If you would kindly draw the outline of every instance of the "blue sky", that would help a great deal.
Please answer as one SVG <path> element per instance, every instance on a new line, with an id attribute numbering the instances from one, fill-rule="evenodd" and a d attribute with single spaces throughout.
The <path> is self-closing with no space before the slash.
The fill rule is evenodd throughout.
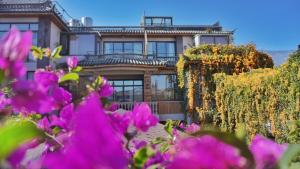
<path id="1" fill-rule="evenodd" d="M 94 25 L 139 25 L 140 19 L 144 12 L 148 15 L 161 15 L 174 17 L 174 24 L 212 24 L 219 20 L 225 30 L 236 30 L 234 43 L 239 44 L 243 44 L 251 42 L 256 44 L 258 49 L 267 50 L 295 50 L 300 42 L 300 0 L 58 0 L 61 5 L 65 8 L 72 17 L 79 18 L 82 16 L 88 16 L 92 17 L 94 21 Z"/>

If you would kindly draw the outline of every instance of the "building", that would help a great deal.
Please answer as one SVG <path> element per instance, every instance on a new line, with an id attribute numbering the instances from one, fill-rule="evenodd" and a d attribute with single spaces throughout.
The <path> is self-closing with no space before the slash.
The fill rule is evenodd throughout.
<path id="1" fill-rule="evenodd" d="M 100 75 L 107 77 L 114 87 L 116 91 L 114 95 L 111 99 L 119 103 L 122 107 L 130 109 L 134 102 L 149 102 L 154 112 L 158 113 L 161 120 L 172 119 L 183 119 L 184 116 L 181 107 L 181 99 L 178 95 L 176 73 L 176 67 L 175 65 L 179 55 L 183 53 L 187 48 L 203 44 L 227 44 L 232 43 L 233 31 L 224 31 L 222 27 L 218 22 L 211 25 L 176 25 L 172 17 L 160 16 L 143 16 L 139 26 L 94 26 L 91 18 L 83 16 L 82 20 L 72 19 L 69 23 L 65 20 L 63 15 L 66 10 L 59 10 L 59 4 L 48 0 L 0 0 L 0 36 L 14 25 L 23 31 L 28 30 L 32 30 L 34 34 L 33 41 L 33 45 L 54 48 L 59 45 L 63 45 L 63 49 L 62 54 L 66 56 L 73 55 L 79 56 L 80 60 L 79 65 L 85 69 L 80 75 L 83 80 L 80 84 L 83 88 L 86 82 Z M 27 77 L 31 78 L 35 69 L 47 65 L 49 61 L 45 60 L 35 62 L 29 55 L 27 64 L 28 68 Z"/>

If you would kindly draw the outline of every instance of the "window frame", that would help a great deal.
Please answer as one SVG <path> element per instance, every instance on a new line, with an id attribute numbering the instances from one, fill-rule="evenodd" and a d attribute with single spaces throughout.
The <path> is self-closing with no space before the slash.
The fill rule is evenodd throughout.
<path id="1" fill-rule="evenodd" d="M 111 55 L 126 54 L 141 55 L 145 54 L 144 53 L 144 42 L 142 41 L 104 41 L 103 44 L 103 54 L 106 55 Z M 130 43 L 135 44 L 133 43 L 138 43 L 142 45 L 141 47 L 142 47 L 141 53 L 125 53 L 125 43 Z M 120 53 L 116 53 L 114 52 L 115 50 L 114 43 L 122 43 L 122 52 Z M 112 52 L 106 53 L 106 44 L 108 44 L 111 43 L 113 44 L 112 48 Z M 133 52 L 134 50 L 134 44 L 133 46 Z"/>
<path id="2" fill-rule="evenodd" d="M 182 101 L 180 100 L 178 99 L 181 98 L 180 96 L 178 84 L 178 76 L 176 74 L 172 74 L 170 73 L 168 74 L 152 74 L 151 77 L 151 100 L 154 101 Z M 153 98 L 152 90 L 153 90 L 152 86 L 153 80 L 152 81 L 152 76 L 169 76 L 167 75 L 171 75 L 175 76 L 176 83 L 173 84 L 173 94 L 172 98 L 168 99 L 155 99 L 160 97 L 158 97 L 157 98 L 157 94 L 155 94 L 156 96 L 154 97 Z"/>
<path id="3" fill-rule="evenodd" d="M 148 52 L 147 50 L 148 57 L 151 56 L 153 56 L 154 59 L 163 59 L 172 58 L 176 58 L 177 56 L 177 48 L 176 43 L 177 45 L 176 41 L 148 41 L 148 45 L 150 43 L 155 43 L 155 54 L 150 54 L 149 56 L 149 52 L 148 54 L 149 50 Z M 165 44 L 169 43 L 173 43 L 174 45 L 174 56 L 167 56 L 170 54 L 168 53 L 163 54 L 166 56 L 162 57 L 158 57 L 158 43 L 165 43 Z M 168 51 L 167 47 L 166 50 Z M 148 50 L 150 48 L 146 49 Z"/>
<path id="4" fill-rule="evenodd" d="M 136 87 L 141 87 L 142 89 L 142 100 L 137 102 L 143 102 L 144 100 L 144 80 L 142 79 L 112 79 L 114 80 L 109 80 L 109 82 L 112 86 L 113 88 L 117 87 L 121 87 L 122 89 L 122 100 L 120 101 L 115 100 L 116 94 L 116 92 L 113 93 L 111 100 L 118 102 L 136 102 L 135 99 L 135 87 L 138 86 Z M 133 100 L 131 101 L 125 101 L 125 87 L 132 87 L 133 89 L 133 94 L 132 92 L 133 96 L 132 94 Z M 115 85 L 114 81 L 122 81 L 122 85 Z M 134 81 L 140 81 L 143 82 L 139 85 L 135 85 Z M 132 86 L 131 84 L 125 84 L 126 81 L 131 81 L 133 82 Z"/>
<path id="5" fill-rule="evenodd" d="M 210 44 L 208 43 L 204 43 L 202 39 L 204 37 L 208 37 L 213 38 L 213 44 L 218 44 L 216 42 L 216 38 L 219 37 L 227 38 L 227 43 L 225 44 L 230 44 L 230 40 L 229 36 L 223 35 L 201 35 L 200 38 L 200 44 Z"/>

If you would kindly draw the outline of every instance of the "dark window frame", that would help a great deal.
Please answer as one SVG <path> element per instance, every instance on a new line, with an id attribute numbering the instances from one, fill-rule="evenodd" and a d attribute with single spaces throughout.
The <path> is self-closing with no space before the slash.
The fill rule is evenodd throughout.
<path id="1" fill-rule="evenodd" d="M 176 41 L 148 41 L 148 48 L 147 50 L 149 49 L 149 43 L 155 43 L 155 49 L 156 47 L 155 52 L 155 54 L 153 54 L 149 55 L 148 51 L 147 51 L 148 57 L 151 56 L 153 56 L 154 59 L 169 58 L 174 58 L 172 57 L 176 58 L 177 56 L 177 45 Z M 174 45 L 174 56 L 170 57 L 167 56 L 168 54 L 169 53 L 165 53 L 166 56 L 162 57 L 158 57 L 158 50 L 157 46 L 158 48 L 158 43 L 173 43 Z"/>
<path id="2" fill-rule="evenodd" d="M 141 53 L 133 53 L 131 54 L 142 55 L 144 54 L 144 42 L 142 41 L 104 41 L 103 44 L 103 54 L 105 55 L 110 54 L 114 55 L 115 54 L 119 54 L 121 53 L 114 53 L 114 44 L 113 46 L 112 53 L 106 53 L 106 50 L 105 45 L 109 43 L 122 43 L 122 50 L 121 54 L 126 54 L 128 53 L 125 53 L 125 46 L 124 48 L 125 43 L 140 43 L 142 44 L 142 48 Z"/>
<path id="3" fill-rule="evenodd" d="M 135 102 L 135 94 L 134 90 L 136 86 L 141 87 L 142 87 L 142 100 L 139 102 L 143 102 L 144 100 L 144 80 L 140 79 L 115 79 L 113 80 L 109 80 L 109 81 L 111 84 L 113 88 L 118 87 L 122 87 L 122 100 L 117 102 L 129 102 L 127 101 L 125 101 L 125 87 L 133 87 L 133 101 L 129 101 L 130 102 Z M 122 85 L 116 85 L 115 86 L 114 81 L 122 81 Z M 131 81 L 134 83 L 131 85 L 125 85 L 126 80 L 127 81 Z M 140 81 L 143 83 L 140 85 L 136 85 L 135 86 L 134 81 Z M 117 101 L 115 99 L 116 92 L 114 92 L 112 98 L 113 101 Z"/>
<path id="4" fill-rule="evenodd" d="M 200 44 L 206 44 L 208 43 L 204 43 L 202 40 L 202 37 L 212 37 L 213 39 L 213 44 L 217 44 L 216 41 L 216 37 L 226 37 L 227 39 L 227 44 L 230 44 L 230 37 L 226 35 L 202 35 L 200 38 Z"/>

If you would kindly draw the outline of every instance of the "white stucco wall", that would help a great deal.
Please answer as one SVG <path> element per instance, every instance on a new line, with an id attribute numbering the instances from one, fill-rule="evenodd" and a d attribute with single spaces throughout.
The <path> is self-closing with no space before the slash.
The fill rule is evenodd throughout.
<path id="1" fill-rule="evenodd" d="M 183 52 L 185 52 L 185 50 L 189 48 L 194 46 L 194 38 L 191 36 L 184 36 L 183 39 Z"/>
<path id="2" fill-rule="evenodd" d="M 51 23 L 50 38 L 50 48 L 53 49 L 59 45 L 60 41 L 60 35 L 61 31 L 52 21 Z"/>

